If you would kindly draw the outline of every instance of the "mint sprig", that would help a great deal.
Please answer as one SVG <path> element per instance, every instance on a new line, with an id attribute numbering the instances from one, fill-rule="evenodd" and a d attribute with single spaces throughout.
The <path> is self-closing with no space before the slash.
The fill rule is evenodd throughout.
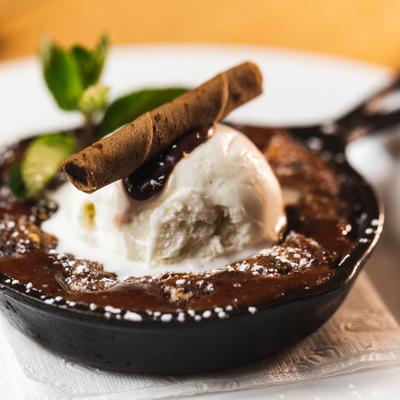
<path id="1" fill-rule="evenodd" d="M 92 86 L 98 84 L 103 70 L 109 45 L 109 40 L 107 36 L 102 36 L 94 49 L 90 50 L 80 45 L 76 45 L 68 49 L 64 49 L 55 43 L 47 40 L 42 43 L 39 53 L 43 71 L 43 75 L 48 88 L 60 108 L 66 111 L 83 111 L 81 108 L 81 100 L 87 91 L 91 90 Z M 85 113 L 85 118 L 92 118 L 92 114 Z M 101 103 L 104 108 L 107 103 L 104 99 Z"/>

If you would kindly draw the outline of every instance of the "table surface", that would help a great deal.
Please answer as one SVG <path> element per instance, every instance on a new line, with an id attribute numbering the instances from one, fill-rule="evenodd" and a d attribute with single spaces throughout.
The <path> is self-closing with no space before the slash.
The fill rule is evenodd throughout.
<path id="1" fill-rule="evenodd" d="M 281 0 L 204 0 L 200 1 L 174 0 L 133 1 L 128 0 L 99 1 L 95 0 L 0 0 L 0 59 L 4 60 L 36 53 L 39 40 L 45 36 L 50 36 L 64 43 L 81 42 L 92 45 L 101 32 L 109 32 L 114 43 L 185 42 L 209 42 L 265 45 L 315 51 L 355 58 L 396 67 L 399 65 L 400 31 L 400 2 L 396 0 L 351 0 L 351 7 L 348 0 L 309 0 L 305 1 Z"/>

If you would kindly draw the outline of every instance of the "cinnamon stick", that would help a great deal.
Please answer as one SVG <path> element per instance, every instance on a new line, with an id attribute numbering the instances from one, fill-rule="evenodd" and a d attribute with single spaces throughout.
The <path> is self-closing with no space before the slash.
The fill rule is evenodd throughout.
<path id="1" fill-rule="evenodd" d="M 257 96 L 262 92 L 262 77 L 259 69 L 254 63 L 246 62 L 219 74 L 195 89 L 182 95 L 150 112 L 145 113 L 133 121 L 120 128 L 112 134 L 72 155 L 63 162 L 62 166 L 71 182 L 81 191 L 91 193 L 111 183 L 127 176 L 141 166 L 144 162 L 164 149 L 180 136 L 193 130 L 208 126 L 222 119 L 234 109 Z"/>

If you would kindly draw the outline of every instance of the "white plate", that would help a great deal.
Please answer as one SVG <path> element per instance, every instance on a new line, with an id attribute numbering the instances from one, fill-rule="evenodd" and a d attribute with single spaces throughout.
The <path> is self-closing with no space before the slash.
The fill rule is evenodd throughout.
<path id="1" fill-rule="evenodd" d="M 307 123 L 331 118 L 345 111 L 353 104 L 368 93 L 381 85 L 387 78 L 387 71 L 379 67 L 332 58 L 280 50 L 269 50 L 259 47 L 186 46 L 139 46 L 123 47 L 113 50 L 105 71 L 104 79 L 112 88 L 112 96 L 145 86 L 151 86 L 177 84 L 184 85 L 195 85 L 223 69 L 245 60 L 252 60 L 258 63 L 264 73 L 265 93 L 258 99 L 236 111 L 233 115 L 235 119 L 267 122 L 272 124 Z M 1 112 L 0 139 L 12 140 L 18 134 L 58 128 L 76 123 L 80 120 L 75 113 L 60 113 L 45 89 L 38 64 L 34 59 L 18 61 L 0 64 L 0 108 Z"/>
<path id="2" fill-rule="evenodd" d="M 338 59 L 308 54 L 256 47 L 203 46 L 191 45 L 141 46 L 123 47 L 113 50 L 103 78 L 112 88 L 112 96 L 145 86 L 170 85 L 195 85 L 223 69 L 245 60 L 252 60 L 259 64 L 265 76 L 265 95 L 243 107 L 231 116 L 236 120 L 267 123 L 276 125 L 305 124 L 337 117 L 369 93 L 384 84 L 388 78 L 388 71 L 380 67 Z M 58 111 L 42 82 L 39 66 L 33 58 L 19 61 L 0 64 L 0 143 L 11 142 L 24 135 L 79 124 L 79 116 L 73 113 L 68 114 Z M 395 394 L 400 388 L 400 383 L 392 379 L 398 371 L 377 371 L 354 375 L 350 378 L 343 377 L 280 388 L 241 392 L 237 394 L 211 395 L 209 399 L 242 398 L 262 398 L 268 394 L 277 399 L 317 399 L 350 398 L 398 398 Z M 9 388 L 13 381 L 7 377 L 8 367 L 0 361 L 0 387 Z M 348 384 L 357 381 L 356 390 L 349 391 Z"/>

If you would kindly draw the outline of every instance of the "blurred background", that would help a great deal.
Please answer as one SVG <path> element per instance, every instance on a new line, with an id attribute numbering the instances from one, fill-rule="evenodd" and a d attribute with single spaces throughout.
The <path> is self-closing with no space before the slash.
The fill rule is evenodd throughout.
<path id="1" fill-rule="evenodd" d="M 109 33 L 114 44 L 182 42 L 244 44 L 262 45 L 322 53 L 364 61 L 396 69 L 400 64 L 400 0 L 209 0 L 192 1 L 188 0 L 159 0 L 147 1 L 125 0 L 0 0 L 0 62 L 35 54 L 41 38 L 48 36 L 64 45 L 69 45 L 77 42 L 93 46 L 101 32 Z M 367 270 L 396 315 L 400 318 L 398 282 L 400 278 L 399 260 L 400 226 L 400 150 L 390 153 L 387 149 L 400 149 L 400 137 L 397 129 L 397 137 L 364 144 L 360 166 L 362 170 L 378 187 L 386 202 L 389 215 L 385 236 Z M 385 175 L 376 176 L 377 165 L 389 162 L 392 167 L 385 170 Z"/>
<path id="2" fill-rule="evenodd" d="M 47 35 L 65 44 L 78 41 L 88 44 L 93 44 L 102 30 L 111 33 L 113 44 L 147 42 L 214 42 L 254 44 L 293 48 L 333 54 L 372 62 L 394 67 L 400 64 L 400 0 L 278 0 L 202 0 L 198 1 L 172 0 L 138 1 L 130 0 L 0 0 L 0 61 L 35 53 L 39 38 Z"/>

